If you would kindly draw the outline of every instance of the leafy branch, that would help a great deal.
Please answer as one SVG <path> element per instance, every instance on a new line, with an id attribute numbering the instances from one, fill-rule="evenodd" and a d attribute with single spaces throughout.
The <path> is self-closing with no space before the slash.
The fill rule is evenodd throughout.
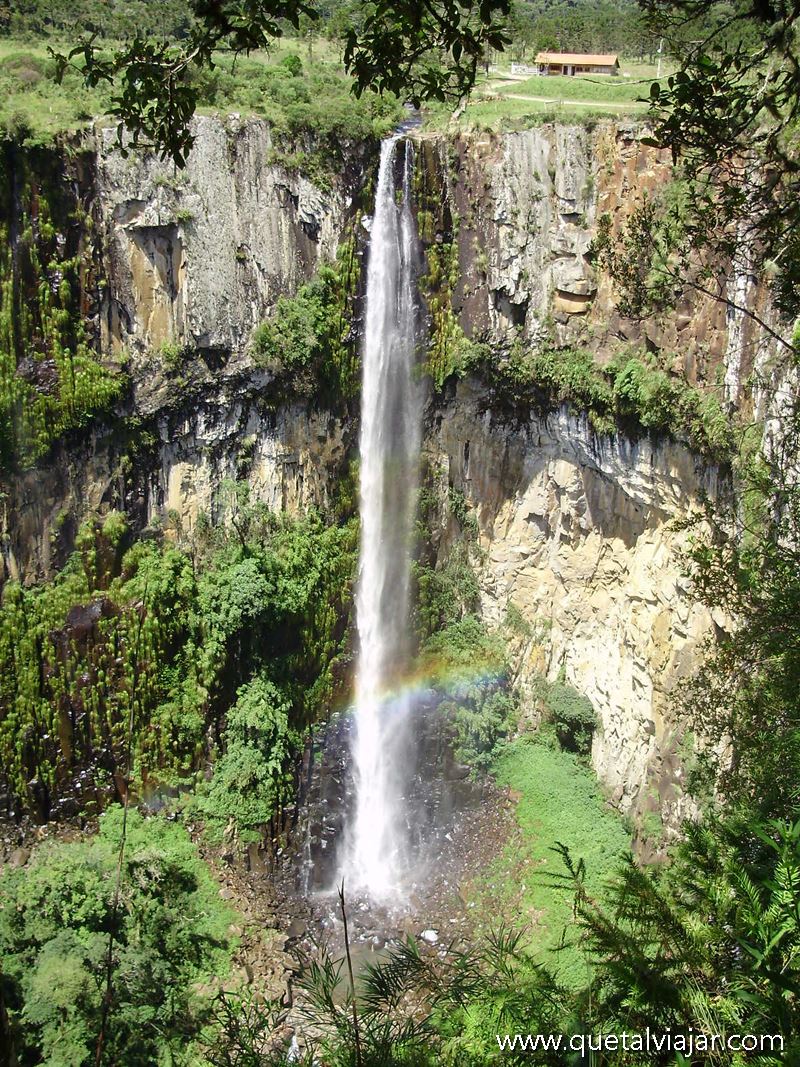
<path id="1" fill-rule="evenodd" d="M 286 23 L 298 30 L 302 20 L 315 21 L 320 18 L 320 8 L 303 0 L 193 0 L 195 22 L 185 43 L 153 39 L 140 35 L 116 50 L 108 51 L 98 45 L 96 35 L 85 37 L 66 54 L 49 49 L 56 63 L 56 79 L 61 81 L 69 69 L 79 72 L 89 88 L 105 83 L 113 87 L 110 113 L 119 120 L 117 139 L 123 152 L 129 144 L 146 143 L 182 168 L 194 141 L 190 123 L 198 103 L 199 89 L 191 73 L 215 65 L 215 53 L 224 50 L 236 56 L 267 48 L 272 41 L 282 36 Z M 373 6 L 359 29 L 348 31 L 344 59 L 345 71 L 354 77 L 353 91 L 358 97 L 367 90 L 396 93 L 418 105 L 425 100 L 460 100 L 473 86 L 479 62 L 489 48 L 501 49 L 509 42 L 502 26 L 510 11 L 510 0 L 383 0 Z"/>

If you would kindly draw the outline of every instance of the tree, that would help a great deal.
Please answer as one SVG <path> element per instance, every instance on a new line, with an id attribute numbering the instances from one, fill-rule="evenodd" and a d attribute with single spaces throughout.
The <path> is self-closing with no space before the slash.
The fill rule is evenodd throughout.
<path id="1" fill-rule="evenodd" d="M 113 808 L 101 818 L 100 833 L 86 840 L 42 845 L 26 868 L 5 870 L 0 877 L 0 942 L 2 994 L 19 1063 L 83 1064 L 94 1062 L 102 1008 L 105 962 L 109 938 L 113 933 L 114 991 L 100 1063 L 143 1067 L 157 1063 L 189 1064 L 197 1062 L 192 1046 L 204 1023 L 208 1007 L 199 993 L 203 981 L 228 965 L 232 949 L 228 927 L 235 914 L 220 900 L 218 888 L 183 828 L 160 818 L 146 819 L 133 810 L 128 812 L 128 842 L 124 860 L 120 908 L 111 904 L 122 819 L 121 809 Z"/>
<path id="2" fill-rule="evenodd" d="M 607 233 L 600 236 L 605 265 L 628 296 L 628 311 L 648 313 L 651 281 L 662 299 L 666 288 L 679 292 L 687 284 L 730 305 L 727 286 L 731 268 L 750 273 L 762 272 L 769 279 L 774 305 L 786 319 L 800 314 L 800 163 L 795 146 L 800 111 L 800 51 L 796 26 L 800 5 L 743 0 L 723 4 L 714 0 L 642 0 L 652 34 L 665 39 L 668 52 L 680 61 L 680 69 L 663 82 L 654 82 L 650 92 L 653 132 L 646 142 L 669 150 L 679 169 L 681 196 L 658 204 L 646 200 L 632 217 L 615 248 Z M 789 349 L 795 350 L 782 331 L 757 320 Z M 748 307 L 738 309 L 756 317 Z"/>
<path id="3" fill-rule="evenodd" d="M 239 689 L 236 703 L 228 712 L 225 731 L 225 752 L 217 764 L 207 800 L 201 810 L 223 820 L 233 819 L 240 830 L 253 832 L 259 827 L 269 824 L 291 791 L 293 780 L 291 761 L 300 746 L 300 737 L 290 726 L 291 705 L 274 685 L 265 678 L 257 677 Z"/>
<path id="4" fill-rule="evenodd" d="M 769 455 L 760 454 L 745 463 L 740 482 L 736 512 L 709 513 L 710 534 L 696 537 L 691 552 L 692 575 L 699 599 L 731 621 L 730 632 L 719 632 L 698 674 L 690 681 L 685 703 L 698 735 L 707 738 L 700 759 L 730 806 L 744 806 L 758 811 L 761 818 L 796 818 L 800 775 L 800 547 L 800 488 L 797 481 L 798 419 L 797 413 L 782 423 L 781 437 Z"/>
<path id="5" fill-rule="evenodd" d="M 766 1043 L 757 1062 L 766 1065 L 796 1062 L 799 1048 L 800 934 L 796 915 L 800 906 L 800 824 L 761 820 L 749 815 L 710 820 L 706 825 L 692 828 L 667 872 L 642 869 L 631 859 L 613 881 L 604 905 L 589 898 L 582 886 L 583 869 L 562 850 L 577 895 L 576 912 L 584 933 L 584 945 L 595 967 L 585 1010 L 593 1030 L 682 1035 L 743 1034 L 780 1036 L 784 1045 Z M 660 1057 L 650 1050 L 648 1064 L 694 1062 L 724 1065 L 746 1063 L 728 1050 L 705 1046 L 685 1060 L 675 1058 L 675 1050 L 665 1049 Z M 602 1060 L 610 1064 L 631 1062 L 626 1054 Z"/>
<path id="6" fill-rule="evenodd" d="M 189 125 L 198 101 L 198 89 L 190 75 L 196 70 L 213 67 L 215 52 L 225 49 L 236 55 L 265 48 L 290 25 L 296 30 L 320 19 L 320 7 L 312 0 L 193 0 L 194 23 L 184 41 L 156 40 L 138 32 L 133 40 L 110 53 L 96 43 L 94 36 L 86 37 L 67 54 L 53 52 L 59 79 L 74 64 L 91 87 L 105 81 L 114 87 L 111 111 L 120 121 L 119 144 L 126 144 L 123 124 L 134 143 L 144 139 L 182 167 L 193 140 Z M 347 28 L 344 65 L 354 78 L 354 92 L 360 96 L 365 90 L 396 93 L 418 105 L 424 100 L 458 100 L 471 88 L 487 48 L 501 49 L 509 42 L 503 30 L 503 19 L 510 11 L 510 0 L 382 0 L 371 7 L 360 25 Z"/>

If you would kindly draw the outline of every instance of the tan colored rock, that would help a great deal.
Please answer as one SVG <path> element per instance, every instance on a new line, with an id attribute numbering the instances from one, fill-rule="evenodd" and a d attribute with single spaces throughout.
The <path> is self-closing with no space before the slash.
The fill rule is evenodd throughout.
<path id="1" fill-rule="evenodd" d="M 697 666 L 702 643 L 712 624 L 706 611 L 692 600 L 683 571 L 682 553 L 687 535 L 676 530 L 672 521 L 699 510 L 702 492 L 712 497 L 722 490 L 716 473 L 681 445 L 595 436 L 586 420 L 562 411 L 512 427 L 493 414 L 479 415 L 482 399 L 469 383 L 461 383 L 456 400 L 445 408 L 438 431 L 426 442 L 427 458 L 444 483 L 462 490 L 478 517 L 483 562 L 480 573 L 483 612 L 488 620 L 499 626 L 512 603 L 532 628 L 545 627 L 547 635 L 534 655 L 523 643 L 516 647 L 514 669 L 523 690 L 542 669 L 552 679 L 563 669 L 567 680 L 589 697 L 600 719 L 591 757 L 599 777 L 624 811 L 630 809 L 673 747 L 681 728 L 674 686 Z M 687 811 L 687 799 L 676 792 L 668 817 L 676 820 Z M 468 442 L 468 471 L 463 459 Z"/>

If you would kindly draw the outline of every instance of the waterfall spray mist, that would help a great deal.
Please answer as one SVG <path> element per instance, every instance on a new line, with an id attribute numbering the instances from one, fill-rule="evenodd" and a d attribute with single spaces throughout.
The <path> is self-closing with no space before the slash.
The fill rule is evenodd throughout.
<path id="1" fill-rule="evenodd" d="M 402 777 L 403 729 L 407 719 L 406 698 L 387 699 L 387 693 L 404 668 L 407 655 L 411 534 L 420 445 L 421 397 L 415 367 L 417 328 L 413 275 L 417 243 L 410 203 L 412 144 L 395 135 L 382 144 L 374 217 L 370 233 L 363 368 L 360 455 L 361 546 L 356 606 L 359 647 L 356 680 L 355 733 L 353 747 L 356 805 L 345 875 L 355 887 L 377 900 L 395 897 L 400 887 L 406 835 Z M 397 145 L 403 148 L 401 196 L 395 185 Z"/>

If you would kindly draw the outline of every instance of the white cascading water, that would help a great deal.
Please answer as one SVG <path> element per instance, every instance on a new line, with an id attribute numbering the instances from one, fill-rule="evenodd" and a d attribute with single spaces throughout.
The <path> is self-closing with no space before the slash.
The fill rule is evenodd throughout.
<path id="1" fill-rule="evenodd" d="M 359 575 L 356 602 L 359 648 L 356 678 L 355 729 L 353 747 L 356 805 L 345 875 L 351 886 L 379 902 L 397 898 L 402 881 L 405 823 L 402 801 L 403 730 L 408 711 L 402 696 L 391 697 L 391 690 L 403 671 L 407 650 L 411 533 L 419 457 L 421 413 L 420 389 L 415 369 L 417 322 L 414 295 L 414 260 L 417 244 L 410 204 L 412 146 L 397 135 L 382 143 L 375 209 L 370 234 L 363 369 L 360 453 L 360 501 L 361 535 Z M 403 147 L 401 196 L 395 185 L 397 146 Z"/>

